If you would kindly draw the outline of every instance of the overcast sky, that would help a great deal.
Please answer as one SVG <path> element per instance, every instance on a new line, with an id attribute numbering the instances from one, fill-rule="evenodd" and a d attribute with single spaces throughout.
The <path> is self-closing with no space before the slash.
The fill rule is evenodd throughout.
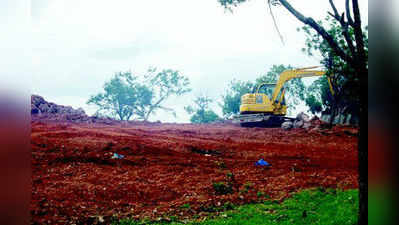
<path id="1" fill-rule="evenodd" d="M 194 97 L 203 92 L 218 101 L 232 79 L 245 80 L 253 80 L 266 72 L 274 64 L 290 64 L 296 67 L 319 65 L 320 58 L 308 56 L 301 52 L 305 39 L 304 34 L 295 30 L 303 25 L 282 7 L 272 8 L 285 43 L 283 46 L 275 29 L 264 0 L 252 0 L 235 9 L 233 14 L 223 9 L 216 0 L 50 0 L 1 0 L 0 11 L 2 21 L 10 20 L 13 24 L 5 23 L 4 28 L 14 30 L 3 37 L 0 46 L 3 52 L 0 56 L 1 71 L 5 79 L 18 76 L 18 80 L 28 80 L 30 93 L 38 94 L 55 103 L 84 108 L 88 114 L 94 113 L 96 108 L 84 104 L 90 96 L 101 91 L 103 84 L 113 76 L 115 72 L 130 70 L 134 73 L 143 74 L 151 65 L 161 69 L 171 68 L 179 71 L 190 79 L 193 93 L 169 100 L 165 106 L 176 108 L 178 118 L 160 111 L 152 120 L 186 122 L 190 119 L 183 107 L 191 103 Z M 329 8 L 328 0 L 290 0 L 291 4 L 304 14 L 320 20 L 325 17 Z M 364 24 L 368 24 L 368 1 L 359 0 Z M 335 0 L 339 10 L 343 9 L 342 1 Z M 213 108 L 221 115 L 220 107 L 214 104 Z"/>

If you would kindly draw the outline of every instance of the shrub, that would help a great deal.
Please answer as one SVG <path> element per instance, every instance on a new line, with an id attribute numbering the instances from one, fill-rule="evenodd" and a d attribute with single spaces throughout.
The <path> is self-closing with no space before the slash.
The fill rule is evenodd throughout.
<path id="1" fill-rule="evenodd" d="M 216 194 L 221 195 L 228 194 L 233 192 L 232 186 L 227 184 L 224 182 L 215 182 L 217 183 L 213 183 L 213 187 L 216 193 Z"/>

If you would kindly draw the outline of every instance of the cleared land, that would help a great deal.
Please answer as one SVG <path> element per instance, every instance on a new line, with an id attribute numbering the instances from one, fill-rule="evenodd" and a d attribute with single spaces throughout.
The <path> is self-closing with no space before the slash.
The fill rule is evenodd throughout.
<path id="1" fill-rule="evenodd" d="M 350 189 L 358 187 L 357 178 L 357 130 L 349 127 L 336 127 L 331 130 L 313 130 L 295 129 L 288 131 L 277 128 L 243 128 L 228 124 L 199 125 L 148 123 L 117 123 L 108 125 L 61 122 L 32 121 L 31 143 L 32 149 L 32 189 L 31 212 L 32 224 L 63 223 L 87 224 L 110 221 L 114 218 L 162 218 L 173 215 L 182 218 L 203 215 L 227 204 L 244 204 L 272 199 L 281 201 L 293 193 L 304 188 L 318 187 Z M 270 167 L 254 166 L 255 162 L 262 158 L 270 163 Z M 124 155 L 124 159 L 112 159 L 114 153 Z"/>

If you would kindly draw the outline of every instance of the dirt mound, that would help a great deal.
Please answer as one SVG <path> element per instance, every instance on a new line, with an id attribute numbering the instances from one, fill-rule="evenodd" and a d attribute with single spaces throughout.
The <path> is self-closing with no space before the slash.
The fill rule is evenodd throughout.
<path id="1" fill-rule="evenodd" d="M 108 125 L 115 124 L 119 124 L 122 122 L 111 118 L 91 116 L 86 115 L 85 111 L 81 108 L 75 109 L 73 107 L 60 105 L 51 102 L 47 102 L 42 96 L 36 95 L 31 95 L 31 115 L 32 121 L 55 121 L 60 122 L 64 121 L 64 122 L 87 123 L 95 123 L 110 124 Z"/>
<path id="2" fill-rule="evenodd" d="M 54 103 L 48 102 L 42 97 L 37 95 L 31 95 L 31 115 L 34 117 L 38 117 L 41 119 L 65 120 L 70 121 L 77 121 L 81 122 L 89 120 L 89 116 L 87 116 L 85 112 L 82 108 L 74 109 L 70 106 L 58 105 Z"/>

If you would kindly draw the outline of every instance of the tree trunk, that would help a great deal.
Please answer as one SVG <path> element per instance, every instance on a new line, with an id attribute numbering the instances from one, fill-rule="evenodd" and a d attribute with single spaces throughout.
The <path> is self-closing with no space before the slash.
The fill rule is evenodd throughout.
<path id="1" fill-rule="evenodd" d="M 148 121 L 148 119 L 154 108 L 152 107 L 150 107 L 149 111 L 145 114 L 144 121 Z"/>
<path id="2" fill-rule="evenodd" d="M 334 120 L 336 116 L 336 110 L 337 112 L 336 107 L 336 106 L 334 103 L 331 107 L 331 111 L 330 115 L 329 122 L 330 127 L 332 127 L 334 122 Z"/>
<path id="3" fill-rule="evenodd" d="M 358 179 L 359 185 L 359 225 L 368 223 L 368 147 L 366 142 L 367 138 L 368 123 L 367 112 L 368 107 L 367 96 L 361 95 L 360 98 L 359 123 L 359 127 L 358 148 L 359 175 Z M 368 84 L 367 86 L 368 71 L 364 64 L 360 64 L 360 68 L 358 68 L 360 80 L 361 89 L 364 89 L 367 94 Z M 360 140 L 365 139 L 362 141 Z"/>
<path id="4" fill-rule="evenodd" d="M 306 17 L 293 8 L 286 0 L 279 0 L 282 5 L 293 15 L 302 22 L 310 26 L 319 33 L 335 52 L 336 54 L 356 70 L 357 75 L 360 80 L 361 89 L 363 88 L 367 91 L 367 81 L 368 75 L 367 62 L 368 60 L 365 53 L 361 24 L 358 0 L 352 0 L 354 18 L 354 22 L 349 14 L 349 4 L 346 0 L 346 10 L 349 23 L 354 27 L 356 46 L 356 54 L 352 57 L 348 56 L 338 45 L 328 33 L 310 17 Z M 359 141 L 363 138 L 367 138 L 366 133 L 368 128 L 367 125 L 367 100 L 365 96 L 360 96 L 359 123 L 360 128 L 359 131 L 358 153 L 359 173 L 358 181 L 359 183 L 359 217 L 358 224 L 368 224 L 368 215 L 367 217 L 368 207 L 367 205 L 368 201 L 368 154 L 368 150 L 365 142 Z M 332 109 L 332 114 L 330 120 L 330 125 L 334 118 L 335 109 Z"/>

